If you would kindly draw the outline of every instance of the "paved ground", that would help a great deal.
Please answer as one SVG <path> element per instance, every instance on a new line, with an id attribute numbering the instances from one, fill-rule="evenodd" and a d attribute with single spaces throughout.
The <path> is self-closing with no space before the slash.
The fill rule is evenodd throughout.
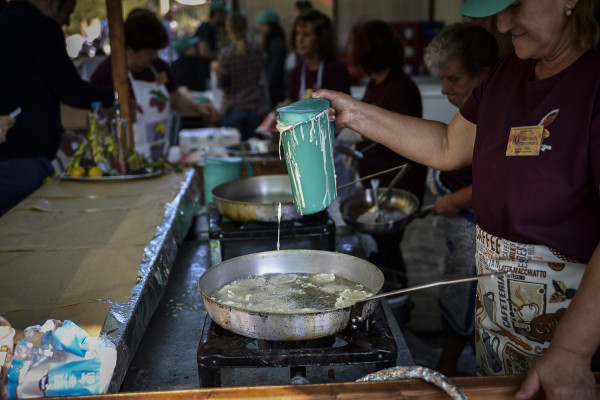
<path id="1" fill-rule="evenodd" d="M 444 266 L 444 254 L 445 248 L 443 230 L 443 218 L 429 216 L 422 219 L 416 219 L 408 226 L 402 245 L 403 252 L 408 271 L 409 286 L 413 286 L 433 282 L 441 278 Z M 441 325 L 437 296 L 439 289 L 435 287 L 412 292 L 410 301 L 415 306 L 410 312 L 409 320 L 403 327 L 404 336 L 417 364 L 431 368 L 435 368 L 440 355 L 442 342 Z M 471 376 L 475 375 L 475 359 L 471 348 L 467 346 L 463 352 L 457 368 L 457 375 L 464 375 Z M 434 201 L 432 197 L 426 197 L 424 203 L 429 204 Z"/>

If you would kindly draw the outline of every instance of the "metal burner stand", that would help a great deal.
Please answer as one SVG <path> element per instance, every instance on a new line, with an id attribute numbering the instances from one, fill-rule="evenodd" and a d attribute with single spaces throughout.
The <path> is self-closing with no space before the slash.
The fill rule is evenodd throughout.
<path id="1" fill-rule="evenodd" d="M 279 229 L 280 250 L 296 249 L 335 250 L 335 223 L 326 211 L 303 217 L 297 220 L 287 221 L 282 221 L 279 228 L 279 223 L 259 222 L 239 222 L 230 220 L 222 216 L 213 204 L 210 205 L 208 218 L 209 224 L 208 229 L 211 253 L 212 266 L 224 260 L 243 255 L 264 251 L 277 250 L 278 231 Z"/>
<path id="2" fill-rule="evenodd" d="M 384 309 L 380 303 L 371 317 L 368 329 L 348 330 L 331 337 L 314 340 L 290 342 L 274 342 L 259 340 L 239 335 L 222 328 L 207 316 L 197 354 L 200 387 L 221 387 L 221 373 L 223 368 L 243 368 L 288 367 L 290 382 L 299 377 L 306 383 L 306 368 L 315 366 L 332 367 L 328 374 L 334 374 L 334 366 L 355 366 L 368 364 L 372 368 L 371 372 L 390 367 L 395 366 L 398 353 L 398 348 Z"/>

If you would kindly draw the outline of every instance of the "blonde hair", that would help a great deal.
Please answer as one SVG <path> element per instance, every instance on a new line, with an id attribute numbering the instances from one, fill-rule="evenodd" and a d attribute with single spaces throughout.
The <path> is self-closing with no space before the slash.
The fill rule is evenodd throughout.
<path id="1" fill-rule="evenodd" d="M 232 14 L 227 17 L 226 22 L 227 29 L 231 36 L 232 41 L 236 44 L 237 50 L 237 55 L 245 57 L 247 53 L 246 44 L 247 20 L 243 15 L 239 14 Z"/>

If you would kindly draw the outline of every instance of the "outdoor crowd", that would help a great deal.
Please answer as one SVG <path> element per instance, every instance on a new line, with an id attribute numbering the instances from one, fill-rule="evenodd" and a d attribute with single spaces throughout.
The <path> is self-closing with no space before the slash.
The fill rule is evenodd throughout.
<path id="1" fill-rule="evenodd" d="M 349 140 L 363 155 L 355 163 L 360 177 L 406 163 L 411 167 L 397 187 L 409 191 L 422 200 L 425 189 L 439 196 L 431 213 L 446 217 L 445 232 L 448 249 L 445 278 L 487 273 L 512 272 L 477 284 L 447 285 L 439 295 L 446 343 L 437 369 L 453 376 L 461 350 L 467 345 L 474 346 L 479 375 L 528 374 L 516 397 L 529 398 L 542 387 L 548 399 L 596 399 L 595 381 L 590 368 L 600 341 L 600 292 L 600 78 L 600 5 L 597 0 L 467 0 L 460 12 L 471 19 L 445 27 L 428 45 L 423 59 L 428 70 L 442 80 L 442 92 L 459 111 L 449 124 L 422 119 L 422 99 L 416 83 L 404 71 L 404 48 L 397 31 L 382 20 L 357 20 L 348 39 L 348 65 L 338 58 L 338 44 L 332 19 L 305 1 L 296 1 L 294 21 L 287 36 L 276 10 L 263 10 L 255 22 L 229 10 L 222 1 L 211 1 L 209 19 L 200 24 L 195 34 L 172 39 L 158 15 L 146 9 L 134 9 L 125 18 L 125 34 L 129 80 L 136 105 L 136 147 L 146 145 L 148 155 L 165 153 L 169 142 L 150 127 L 168 118 L 171 110 L 199 114 L 208 121 L 240 130 L 242 140 L 250 139 L 267 113 L 304 98 L 321 97 L 331 101 L 330 117 L 337 125 L 340 141 Z M 11 0 L 0 12 L 0 53 L 10 61 L 0 64 L 0 213 L 4 213 L 36 189 L 54 172 L 51 163 L 61 146 L 67 153 L 72 135 L 61 128 L 60 103 L 86 109 L 95 100 L 110 108 L 114 101 L 111 60 L 108 55 L 91 76 L 91 83 L 81 79 L 65 50 L 63 27 L 75 7 L 76 0 Z M 395 283 L 403 288 L 407 283 L 400 243 L 404 232 L 373 237 L 378 249 L 368 257 L 387 274 L 392 269 L 401 276 Z M 360 101 L 350 96 L 350 66 L 368 79 L 365 94 Z M 224 94 L 220 108 L 185 96 L 186 91 L 202 92 L 219 89 Z M 170 46 L 178 56 L 172 63 L 159 58 L 159 51 Z M 249 24 L 260 25 L 261 40 L 249 40 Z M 225 28 L 227 45 L 219 45 L 219 31 Z M 39 51 L 32 52 L 26 44 L 37 42 Z M 391 178 L 381 177 L 381 185 L 388 186 Z M 17 107 L 22 110 L 19 116 L 9 116 Z"/>

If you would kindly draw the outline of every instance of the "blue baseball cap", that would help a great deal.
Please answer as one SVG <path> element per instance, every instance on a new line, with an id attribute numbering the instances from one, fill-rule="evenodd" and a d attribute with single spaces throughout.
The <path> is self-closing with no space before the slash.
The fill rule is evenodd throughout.
<path id="1" fill-rule="evenodd" d="M 465 16 L 470 17 L 478 18 L 487 17 L 495 14 L 503 10 L 513 3 L 515 0 L 467 0 L 464 5 L 460 9 L 460 13 Z"/>

